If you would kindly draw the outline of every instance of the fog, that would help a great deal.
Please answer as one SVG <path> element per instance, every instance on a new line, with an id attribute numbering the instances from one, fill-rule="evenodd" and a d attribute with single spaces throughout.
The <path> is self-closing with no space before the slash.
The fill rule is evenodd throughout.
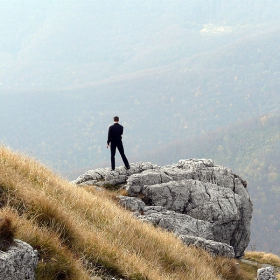
<path id="1" fill-rule="evenodd" d="M 201 52 L 210 50 L 227 44 L 246 34 L 270 28 L 279 22 L 278 17 L 279 5 L 277 1 L 234 1 L 226 4 L 221 1 L 94 1 L 42 1 L 1 1 L 0 20 L 1 89 L 26 90 L 56 89 L 99 81 L 121 75 L 166 65 Z M 220 36 L 210 39 L 202 38 L 203 32 L 207 34 L 212 27 L 212 33 L 217 32 Z"/>
<path id="2" fill-rule="evenodd" d="M 277 54 L 271 57 L 273 51 L 277 52 L 279 40 L 279 21 L 277 17 L 280 5 L 277 1 L 235 1 L 228 3 L 221 1 L 121 1 L 1 1 L 0 20 L 0 63 L 1 132 L 0 139 L 4 144 L 34 156 L 56 170 L 63 173 L 76 169 L 108 164 L 108 152 L 104 149 L 108 127 L 114 115 L 118 115 L 125 126 L 125 136 L 127 151 L 134 160 L 146 160 L 144 154 L 164 144 L 171 143 L 185 137 L 199 134 L 278 110 L 278 102 L 263 102 L 263 87 L 274 83 L 272 79 L 280 69 Z M 261 79 L 257 76 L 266 71 L 272 75 Z M 272 95 L 279 88 L 277 83 L 272 90 Z"/>
<path id="3" fill-rule="evenodd" d="M 261 101 L 263 97 L 261 93 L 246 104 L 254 108 L 245 114 L 243 98 L 249 94 L 247 89 L 259 82 L 257 75 L 274 67 L 273 76 L 279 69 L 278 57 L 269 58 L 266 52 L 267 46 L 259 44 L 258 39 L 271 36 L 275 42 L 270 51 L 277 51 L 279 22 L 278 17 L 280 4 L 276 1 L 232 1 L 228 3 L 221 1 L 121 1 L 1 1 L 0 20 L 0 85 L 2 122 L 0 140 L 13 148 L 26 151 L 56 169 L 64 172 L 84 166 L 106 164 L 108 155 L 104 148 L 107 127 L 111 123 L 113 115 L 120 115 L 121 121 L 126 124 L 125 134 L 128 152 L 137 160 L 141 160 L 141 154 L 164 144 L 189 136 L 195 135 L 276 110 L 277 103 L 266 104 Z M 242 84 L 238 85 L 235 92 L 229 78 L 242 76 L 247 71 L 257 72 L 251 77 L 242 77 Z M 257 90 L 272 82 L 264 80 Z M 220 69 L 228 75 L 224 77 L 219 73 Z M 212 90 L 218 86 L 218 91 Z"/>

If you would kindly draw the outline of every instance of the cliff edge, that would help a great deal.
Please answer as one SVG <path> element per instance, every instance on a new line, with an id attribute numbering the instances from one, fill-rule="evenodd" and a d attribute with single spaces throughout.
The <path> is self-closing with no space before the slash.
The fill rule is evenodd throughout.
<path id="1" fill-rule="evenodd" d="M 82 186 L 87 185 L 106 186 L 123 185 L 126 189 L 129 196 L 120 196 L 119 200 L 121 204 L 136 215 L 140 220 L 150 222 L 157 226 L 173 232 L 186 244 L 201 247 L 214 255 L 222 255 L 228 257 L 242 257 L 250 239 L 250 224 L 252 216 L 253 206 L 247 188 L 247 182 L 226 167 L 215 165 L 213 161 L 208 159 L 186 159 L 174 164 L 161 167 L 150 163 L 139 163 L 131 164 L 131 169 L 127 170 L 123 167 L 118 167 L 114 172 L 108 168 L 91 170 L 80 176 L 71 183 Z"/>

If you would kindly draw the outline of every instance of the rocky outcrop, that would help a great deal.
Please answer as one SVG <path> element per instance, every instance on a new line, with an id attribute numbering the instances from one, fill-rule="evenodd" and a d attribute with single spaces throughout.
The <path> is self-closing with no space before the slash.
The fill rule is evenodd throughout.
<path id="1" fill-rule="evenodd" d="M 146 170 L 152 170 L 158 166 L 148 163 L 139 162 L 139 163 L 132 164 L 130 169 L 128 170 L 123 167 L 117 167 L 114 172 L 107 168 L 102 169 L 102 168 L 87 171 L 86 173 L 80 176 L 75 180 L 70 183 L 83 186 L 84 185 L 95 185 L 100 186 L 113 185 L 122 184 L 126 183 L 127 180 L 130 175 L 140 173 Z"/>
<path id="2" fill-rule="evenodd" d="M 15 239 L 13 245 L 9 247 L 6 252 L 0 251 L 0 271 L 1 279 L 9 280 L 22 279 L 26 279 L 31 280 L 35 279 L 35 270 L 37 266 L 38 260 L 38 255 L 36 250 L 33 250 L 33 248 L 25 242 Z"/>
<path id="3" fill-rule="evenodd" d="M 271 267 L 264 267 L 266 268 L 262 268 L 258 269 L 257 274 L 257 280 L 277 280 L 277 279 L 274 274 L 274 269 Z"/>
<path id="4" fill-rule="evenodd" d="M 250 223 L 252 215 L 252 203 L 248 193 L 246 181 L 243 180 L 229 169 L 221 166 L 215 165 L 212 160 L 204 159 L 191 159 L 187 160 L 181 160 L 176 164 L 161 167 L 150 163 L 142 163 L 132 164 L 130 171 L 120 167 L 113 172 L 108 169 L 101 169 L 90 171 L 76 179 L 73 183 L 81 185 L 93 184 L 101 186 L 123 184 L 127 191 L 129 197 L 119 197 L 120 203 L 135 214 L 138 218 L 175 233 L 186 243 L 201 247 L 216 255 L 221 254 L 227 256 L 241 257 L 250 240 Z"/>

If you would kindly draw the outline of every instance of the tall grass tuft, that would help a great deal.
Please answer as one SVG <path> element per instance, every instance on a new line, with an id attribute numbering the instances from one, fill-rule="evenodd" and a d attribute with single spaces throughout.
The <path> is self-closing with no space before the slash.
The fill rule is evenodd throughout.
<path id="1" fill-rule="evenodd" d="M 76 279 L 87 280 L 91 278 L 89 274 L 82 265 L 81 260 L 75 258 L 71 252 L 61 242 L 58 235 L 46 228 L 39 227 L 33 219 L 29 219 L 24 215 L 19 216 L 17 212 L 13 208 L 5 207 L 0 210 L 0 216 L 8 216 L 10 220 L 13 220 L 13 223 L 17 225 L 17 232 L 16 234 L 18 238 L 30 244 L 33 248 L 38 250 L 39 254 L 39 261 L 36 273 L 36 279 L 44 280 L 57 279 Z"/>
<path id="2" fill-rule="evenodd" d="M 275 255 L 271 253 L 259 252 L 252 251 L 248 252 L 245 252 L 245 257 L 246 259 L 262 263 L 269 264 L 275 266 L 280 267 L 280 257 Z"/>
<path id="3" fill-rule="evenodd" d="M 0 250 L 5 251 L 9 246 L 13 244 L 16 229 L 15 225 L 13 225 L 12 221 L 9 217 L 5 216 L 2 216 L 0 219 Z"/>

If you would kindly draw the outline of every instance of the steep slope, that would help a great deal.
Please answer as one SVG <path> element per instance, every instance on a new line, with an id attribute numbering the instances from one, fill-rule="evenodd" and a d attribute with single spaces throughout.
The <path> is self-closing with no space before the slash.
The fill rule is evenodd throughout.
<path id="1" fill-rule="evenodd" d="M 12 220 L 17 227 L 16 237 L 28 242 L 39 251 L 40 258 L 36 279 L 90 279 L 90 275 L 96 275 L 102 272 L 122 276 L 128 279 L 219 279 L 221 274 L 224 279 L 239 279 L 241 273 L 237 268 L 234 261 L 219 258 L 213 259 L 204 252 L 185 246 L 177 239 L 170 234 L 156 229 L 149 225 L 138 221 L 127 212 L 107 198 L 105 193 L 92 190 L 89 192 L 83 188 L 78 188 L 61 179 L 40 164 L 29 158 L 16 154 L 1 146 L 0 153 L 0 163 L 1 216 L 5 216 Z"/>

